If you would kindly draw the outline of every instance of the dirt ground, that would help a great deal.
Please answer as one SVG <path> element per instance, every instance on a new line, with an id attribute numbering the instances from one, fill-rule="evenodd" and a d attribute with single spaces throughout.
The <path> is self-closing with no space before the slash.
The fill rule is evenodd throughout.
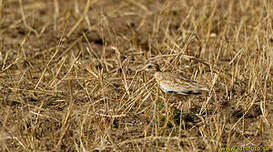
<path id="1" fill-rule="evenodd" d="M 19 151 L 151 151 L 236 151 L 248 150 L 273 151 L 273 145 L 273 1 L 267 0 L 156 0 L 68 0 L 64 1 L 52 0 L 0 0 L 0 151 L 12 152 Z M 210 90 L 207 94 L 186 97 L 163 93 L 155 82 L 151 74 L 140 70 L 149 62 L 157 62 L 162 70 L 175 73 L 209 86 Z M 182 108 L 177 108 L 178 102 L 182 102 Z"/>

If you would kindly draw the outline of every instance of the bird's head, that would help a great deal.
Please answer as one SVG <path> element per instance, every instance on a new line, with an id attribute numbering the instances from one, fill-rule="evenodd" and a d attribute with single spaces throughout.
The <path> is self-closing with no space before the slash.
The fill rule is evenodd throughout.
<path id="1" fill-rule="evenodd" d="M 150 72 L 160 72 L 160 70 L 161 72 L 160 67 L 157 63 L 150 62 L 148 63 L 144 66 L 143 70 Z"/>

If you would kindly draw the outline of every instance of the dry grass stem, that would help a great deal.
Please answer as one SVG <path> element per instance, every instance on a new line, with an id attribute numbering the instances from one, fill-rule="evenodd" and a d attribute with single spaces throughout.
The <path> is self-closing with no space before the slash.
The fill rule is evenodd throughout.
<path id="1" fill-rule="evenodd" d="M 272 20 L 273 12 L 273 0 L 248 0 L 244 1 L 228 0 L 177 0 L 173 1 L 133 0 L 118 1 L 114 0 L 89 0 L 85 1 L 73 0 L 62 1 L 28 0 L 0 0 L 0 151 L 166 151 L 226 151 L 233 147 L 258 147 L 266 151 L 273 151 L 273 144 L 273 40 Z M 192 96 L 182 96 L 183 91 L 172 88 L 165 92 L 161 90 L 163 85 L 158 85 L 158 77 L 146 70 L 148 63 L 154 64 L 158 73 L 170 73 L 185 79 L 176 82 L 191 82 L 192 86 L 198 86 L 195 91 L 187 91 Z M 173 79 L 167 82 L 174 82 L 179 79 Z"/>

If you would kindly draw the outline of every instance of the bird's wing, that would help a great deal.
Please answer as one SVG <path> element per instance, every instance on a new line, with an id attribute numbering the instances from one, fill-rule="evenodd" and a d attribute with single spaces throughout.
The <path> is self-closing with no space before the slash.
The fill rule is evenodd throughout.
<path id="1" fill-rule="evenodd" d="M 163 73 L 162 72 L 160 81 L 159 83 L 162 90 L 167 93 L 175 93 L 184 95 L 195 94 L 199 94 L 203 92 L 201 91 L 208 91 L 207 87 L 204 86 L 195 81 L 190 80 L 185 78 L 180 75 L 175 74 L 171 73 Z"/>

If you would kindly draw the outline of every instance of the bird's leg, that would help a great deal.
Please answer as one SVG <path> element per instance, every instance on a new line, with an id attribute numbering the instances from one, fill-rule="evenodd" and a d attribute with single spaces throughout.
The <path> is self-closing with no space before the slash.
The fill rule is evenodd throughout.
<path id="1" fill-rule="evenodd" d="M 188 102 L 188 109 L 191 110 L 192 105 L 191 101 L 191 97 Z"/>
<path id="2" fill-rule="evenodd" d="M 166 117 L 169 117 L 169 96 L 166 94 L 164 94 L 165 103 L 164 101 L 165 105 L 165 107 L 164 105 L 166 113 Z"/>
<path id="3" fill-rule="evenodd" d="M 182 103 L 180 99 L 178 106 L 177 107 L 178 110 L 181 110 L 182 106 Z"/>
<path id="4" fill-rule="evenodd" d="M 188 98 L 184 96 L 180 97 L 183 99 L 179 101 L 177 108 L 178 110 L 182 110 L 189 111 L 190 112 L 192 107 L 191 98 Z M 187 107 L 183 107 L 183 101 L 185 101 L 186 100 L 188 102 L 186 106 Z"/>
<path id="5" fill-rule="evenodd" d="M 168 101 L 167 96 L 164 92 L 165 105 L 167 108 L 168 105 Z"/>
<path id="6" fill-rule="evenodd" d="M 177 108 L 177 109 L 181 111 L 183 109 L 182 105 L 183 107 L 183 100 L 185 100 L 184 96 L 180 96 L 182 100 L 179 100 L 179 102 Z"/>

